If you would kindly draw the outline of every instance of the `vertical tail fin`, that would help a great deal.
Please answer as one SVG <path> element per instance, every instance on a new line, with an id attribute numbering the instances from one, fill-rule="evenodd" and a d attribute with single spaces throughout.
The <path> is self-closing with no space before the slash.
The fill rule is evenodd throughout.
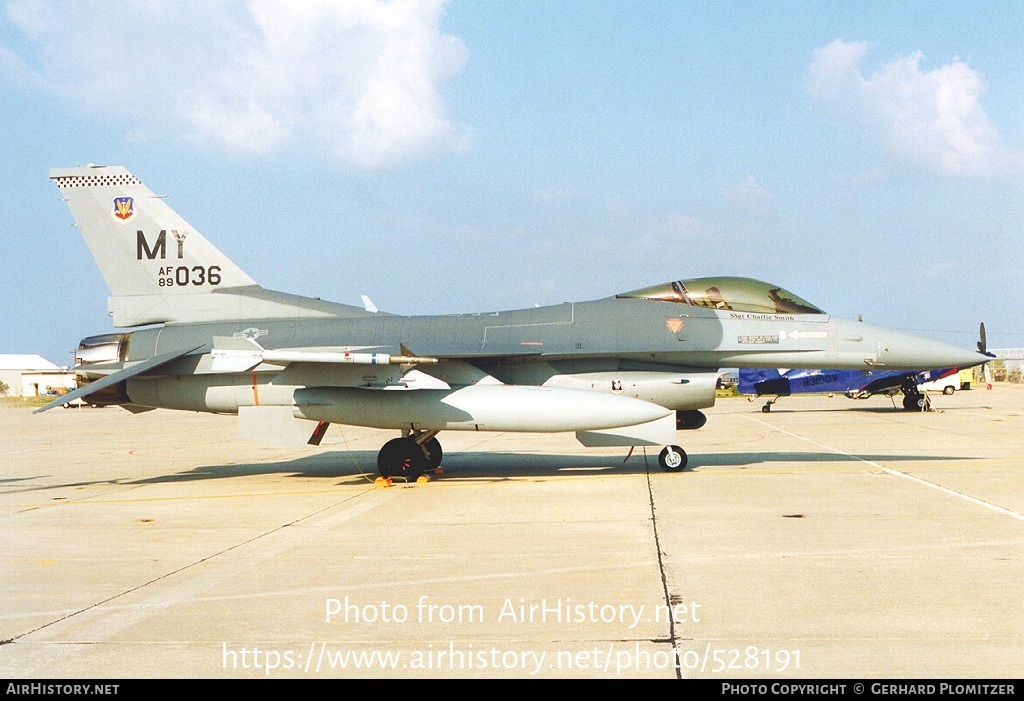
<path id="1" fill-rule="evenodd" d="M 49 177 L 56 182 L 110 290 L 108 309 L 116 327 L 131 327 L 149 324 L 233 321 L 279 318 L 342 317 L 365 316 L 371 314 L 361 308 L 265 290 L 123 167 L 89 166 L 52 170 Z"/>
<path id="2" fill-rule="evenodd" d="M 114 297 L 149 295 L 187 295 L 208 294 L 216 289 L 256 285 L 254 281 L 123 167 L 90 166 L 83 168 L 54 169 L 50 174 L 67 203 Z"/>

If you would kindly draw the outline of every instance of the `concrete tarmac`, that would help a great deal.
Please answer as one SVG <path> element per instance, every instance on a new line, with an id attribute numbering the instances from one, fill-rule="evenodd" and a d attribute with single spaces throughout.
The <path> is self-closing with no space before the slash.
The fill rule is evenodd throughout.
<path id="1" fill-rule="evenodd" d="M 382 488 L 374 484 L 376 451 L 394 433 L 332 425 L 319 449 L 289 450 L 240 441 L 232 417 L 161 411 L 132 415 L 118 408 L 57 410 L 36 416 L 24 409 L 0 409 L 0 676 L 25 678 L 228 677 L 674 677 L 787 679 L 801 677 L 1020 677 L 1024 666 L 1024 386 L 1003 385 L 933 398 L 938 412 L 923 414 L 895 410 L 888 398 L 786 397 L 768 415 L 742 397 L 719 400 L 703 429 L 678 433 L 694 471 L 669 475 L 658 470 L 655 451 L 586 450 L 570 435 L 441 433 L 446 474 L 427 483 Z"/>

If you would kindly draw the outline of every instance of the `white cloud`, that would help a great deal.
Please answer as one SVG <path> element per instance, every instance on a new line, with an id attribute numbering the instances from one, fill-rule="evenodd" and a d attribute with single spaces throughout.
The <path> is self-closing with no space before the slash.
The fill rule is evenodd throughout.
<path id="1" fill-rule="evenodd" d="M 533 197 L 534 203 L 543 203 L 563 201 L 573 198 L 577 193 L 577 189 L 573 186 L 563 186 L 551 185 L 543 188 L 539 188 L 534 191 Z"/>
<path id="2" fill-rule="evenodd" d="M 468 53 L 462 41 L 438 29 L 446 0 L 252 0 L 244 4 L 218 0 L 13 0 L 7 4 L 10 20 L 24 33 L 35 53 L 19 64 L 38 66 L 35 73 L 47 88 L 95 115 L 128 120 L 134 133 L 169 131 L 238 152 L 268 152 L 298 141 L 311 141 L 352 163 L 376 168 L 439 146 L 464 148 L 466 130 L 451 122 L 439 87 L 461 70 Z M 10 51 L 1 47 L 8 56 L 2 63 L 14 65 Z"/>
<path id="3" fill-rule="evenodd" d="M 615 216 L 624 216 L 629 213 L 630 207 L 626 200 L 620 195 L 616 193 L 610 193 L 605 196 L 604 201 L 604 205 L 608 212 Z"/>
<path id="4" fill-rule="evenodd" d="M 675 241 L 679 242 L 700 240 L 709 234 L 709 228 L 699 219 L 692 216 L 673 212 L 666 217 L 663 224 L 660 228 L 664 233 L 664 238 L 668 241 Z"/>
<path id="5" fill-rule="evenodd" d="M 726 189 L 726 194 L 731 201 L 744 209 L 754 212 L 761 211 L 772 206 L 775 199 L 772 192 L 760 184 L 754 176 L 750 175 Z"/>
<path id="6" fill-rule="evenodd" d="M 23 90 L 33 91 L 45 89 L 45 84 L 35 72 L 25 64 L 23 60 L 7 47 L 0 45 L 0 80 L 7 84 Z"/>
<path id="7" fill-rule="evenodd" d="M 1024 162 L 1021 154 L 1005 147 L 981 105 L 980 98 L 986 87 L 980 75 L 959 59 L 930 71 L 921 70 L 923 55 L 919 52 L 892 61 L 865 78 L 860 65 L 868 50 L 866 42 L 846 42 L 840 39 L 816 51 L 808 72 L 808 87 L 813 94 L 841 114 L 852 117 L 898 156 L 924 164 L 948 175 L 992 175 L 1017 170 Z"/>
<path id="8" fill-rule="evenodd" d="M 861 186 L 871 186 L 883 183 L 887 180 L 888 174 L 886 170 L 882 168 L 869 168 L 855 171 L 848 173 L 844 180 L 849 184 Z"/>

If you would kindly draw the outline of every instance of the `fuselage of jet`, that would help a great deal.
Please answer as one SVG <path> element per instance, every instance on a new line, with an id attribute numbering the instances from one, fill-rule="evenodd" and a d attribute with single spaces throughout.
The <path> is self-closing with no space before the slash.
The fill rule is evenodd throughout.
<path id="1" fill-rule="evenodd" d="M 91 166 L 50 171 L 111 291 L 107 306 L 116 327 L 136 329 L 82 340 L 75 369 L 83 386 L 68 396 L 138 411 L 163 408 L 239 414 L 240 433 L 258 438 L 279 437 L 317 444 L 330 422 L 403 430 L 405 437 L 384 445 L 379 456 L 380 474 L 416 474 L 423 459 L 436 468 L 441 450 L 434 437 L 441 430 L 574 431 L 585 446 L 668 445 L 658 460 L 666 470 L 685 467 L 685 452 L 671 443 L 678 428 L 700 428 L 706 419 L 698 410 L 714 405 L 718 367 L 749 367 L 910 369 L 976 365 L 986 359 L 980 354 L 890 330 L 836 318 L 782 288 L 748 278 L 722 277 L 679 280 L 592 301 L 487 313 L 427 316 L 404 316 L 265 290 L 123 167 Z"/>

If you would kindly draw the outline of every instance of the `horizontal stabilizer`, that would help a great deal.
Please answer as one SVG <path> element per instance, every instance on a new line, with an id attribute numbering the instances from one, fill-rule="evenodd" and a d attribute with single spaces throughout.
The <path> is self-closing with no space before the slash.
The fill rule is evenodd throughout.
<path id="1" fill-rule="evenodd" d="M 578 441 L 586 447 L 659 446 L 672 444 L 676 436 L 676 420 L 674 414 L 646 423 L 616 428 L 590 431 L 577 431 L 576 436 Z"/>
<path id="2" fill-rule="evenodd" d="M 101 379 L 87 384 L 65 395 L 34 411 L 33 413 L 40 413 L 75 400 L 83 398 L 100 390 L 110 387 L 130 378 L 137 376 L 161 366 L 204 347 L 205 344 L 158 356 L 115 372 Z"/>
<path id="3" fill-rule="evenodd" d="M 117 327 L 127 327 L 169 322 L 196 323 L 241 320 L 311 318 L 353 318 L 369 315 L 362 308 L 264 289 L 255 284 L 247 287 L 220 288 L 209 294 L 192 294 L 170 295 L 157 293 L 126 296 L 113 296 L 108 299 L 108 312 Z"/>

